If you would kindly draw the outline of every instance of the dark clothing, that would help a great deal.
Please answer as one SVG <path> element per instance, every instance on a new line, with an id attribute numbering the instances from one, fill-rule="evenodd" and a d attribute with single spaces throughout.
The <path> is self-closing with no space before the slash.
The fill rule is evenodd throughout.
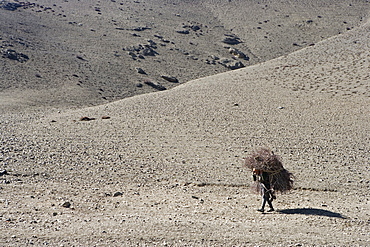
<path id="1" fill-rule="evenodd" d="M 258 211 L 264 212 L 264 210 L 266 203 L 267 202 L 270 208 L 269 212 L 270 211 L 274 211 L 274 209 L 272 205 L 272 202 L 275 198 L 274 192 L 271 187 L 270 181 L 270 177 L 268 172 L 258 171 L 260 172 L 255 172 L 253 175 L 254 180 L 259 182 L 260 183 L 260 187 L 262 199 L 262 203 L 261 207 Z"/>

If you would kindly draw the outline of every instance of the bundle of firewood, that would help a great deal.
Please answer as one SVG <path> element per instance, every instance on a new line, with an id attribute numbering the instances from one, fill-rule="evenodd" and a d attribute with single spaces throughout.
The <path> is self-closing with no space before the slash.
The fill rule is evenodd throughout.
<path id="1" fill-rule="evenodd" d="M 291 190 L 293 187 L 293 178 L 294 178 L 293 174 L 288 171 L 284 168 L 280 156 L 276 155 L 270 150 L 266 148 L 260 148 L 249 156 L 245 158 L 245 163 L 246 167 L 247 167 L 253 171 L 266 172 L 269 174 L 270 183 L 271 187 L 274 191 L 285 192 Z"/>

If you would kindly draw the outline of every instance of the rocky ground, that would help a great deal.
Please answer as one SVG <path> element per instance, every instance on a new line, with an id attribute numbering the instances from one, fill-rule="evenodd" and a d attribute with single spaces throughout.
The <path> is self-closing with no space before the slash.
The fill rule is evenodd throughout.
<path id="1" fill-rule="evenodd" d="M 282 1 L 83 1 L 50 1 L 45 0 L 26 3 L 0 2 L 1 57 L 0 126 L 0 209 L 1 246 L 47 245 L 52 246 L 366 246 L 370 245 L 369 168 L 370 153 L 369 140 L 369 24 L 367 20 L 370 5 L 365 1 L 296 1 L 289 3 Z M 295 174 L 295 190 L 276 197 L 275 212 L 262 214 L 256 211 L 260 203 L 260 198 L 251 191 L 251 174 L 243 165 L 243 158 L 257 147 L 268 146 L 283 158 L 284 167 Z"/>

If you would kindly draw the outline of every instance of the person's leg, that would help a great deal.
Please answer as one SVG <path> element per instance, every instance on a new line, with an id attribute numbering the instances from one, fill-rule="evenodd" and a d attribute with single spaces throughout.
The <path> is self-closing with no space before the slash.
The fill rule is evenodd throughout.
<path id="1" fill-rule="evenodd" d="M 270 212 L 274 211 L 274 210 L 271 200 L 266 201 L 268 202 L 270 209 L 267 211 Z"/>
<path id="2" fill-rule="evenodd" d="M 258 209 L 258 211 L 263 212 L 264 212 L 264 210 L 266 202 L 266 199 L 263 195 L 262 200 L 262 204 L 260 209 Z"/>
<path id="3" fill-rule="evenodd" d="M 272 202 L 274 198 L 274 197 L 273 193 L 270 191 L 269 191 L 265 194 L 268 194 L 267 201 L 270 208 L 268 211 L 269 212 L 274 211 L 273 204 L 272 206 Z"/>
<path id="4" fill-rule="evenodd" d="M 262 204 L 260 209 L 258 209 L 258 211 L 263 212 L 264 212 L 265 204 L 266 206 L 266 201 L 268 201 L 268 196 L 269 196 L 265 188 L 264 187 L 263 185 L 261 188 L 262 202 Z"/>

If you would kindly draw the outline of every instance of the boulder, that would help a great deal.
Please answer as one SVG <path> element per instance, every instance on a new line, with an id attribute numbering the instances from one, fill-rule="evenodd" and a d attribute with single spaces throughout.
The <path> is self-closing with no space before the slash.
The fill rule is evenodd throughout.
<path id="1" fill-rule="evenodd" d="M 135 68 L 138 73 L 141 74 L 146 74 L 146 73 L 142 68 L 138 67 Z"/>
<path id="2" fill-rule="evenodd" d="M 177 33 L 184 34 L 189 34 L 189 30 L 187 29 L 182 29 L 180 30 L 176 30 Z"/>
<path id="3" fill-rule="evenodd" d="M 170 82 L 177 83 L 179 82 L 177 78 L 175 77 L 163 75 L 160 76 L 165 80 Z"/>
<path id="4" fill-rule="evenodd" d="M 96 119 L 97 118 L 92 118 L 85 116 L 83 117 L 82 117 L 78 120 L 81 121 L 91 121 Z"/>
<path id="5" fill-rule="evenodd" d="M 219 63 L 225 66 L 227 66 L 225 65 L 231 62 L 231 60 L 227 58 L 224 58 L 220 59 Z"/>
<path id="6" fill-rule="evenodd" d="M 220 58 L 219 57 L 215 55 L 211 55 L 211 58 L 214 60 L 219 60 Z"/>
<path id="7" fill-rule="evenodd" d="M 118 191 L 119 192 L 115 192 L 113 195 L 113 197 L 123 196 L 122 195 L 124 194 L 122 192 Z"/>
<path id="8" fill-rule="evenodd" d="M 167 90 L 165 89 L 167 88 L 162 85 L 156 82 L 149 81 L 145 81 L 144 83 L 158 90 L 162 90 L 160 91 Z"/>
<path id="9" fill-rule="evenodd" d="M 229 59 L 225 58 L 223 59 L 221 59 L 219 63 L 225 67 L 229 69 L 233 70 L 245 67 L 245 66 L 242 62 Z"/>
<path id="10" fill-rule="evenodd" d="M 235 45 L 241 43 L 240 38 L 239 38 L 235 36 L 228 36 L 227 38 L 226 36 L 222 42 L 230 45 Z"/>
<path id="11" fill-rule="evenodd" d="M 71 203 L 67 201 L 65 202 L 60 206 L 67 208 L 70 208 L 71 207 Z"/>
<path id="12" fill-rule="evenodd" d="M 29 58 L 28 56 L 22 53 L 17 52 L 14 50 L 8 49 L 2 52 L 3 53 L 2 57 L 7 58 L 13 60 L 15 60 L 19 62 L 26 62 Z"/>
<path id="13" fill-rule="evenodd" d="M 188 29 L 191 29 L 193 31 L 197 31 L 201 29 L 202 28 L 198 25 L 188 24 L 190 25 L 183 25 L 182 28 L 190 30 Z"/>
<path id="14" fill-rule="evenodd" d="M 140 51 L 140 54 L 144 56 L 156 56 L 154 55 L 159 54 L 151 48 L 149 47 L 148 47 L 144 48 L 144 49 Z"/>
<path id="15" fill-rule="evenodd" d="M 229 51 L 234 57 L 242 59 L 249 60 L 249 57 L 247 56 L 242 52 L 235 48 L 229 48 Z"/>
<path id="16" fill-rule="evenodd" d="M 200 26 L 196 25 L 192 25 L 190 28 L 194 31 L 197 31 L 201 29 Z"/>
<path id="17" fill-rule="evenodd" d="M 230 63 L 226 65 L 226 67 L 232 70 L 233 70 L 245 67 L 245 66 L 242 62 L 238 61 L 237 61 Z"/>
<path id="18" fill-rule="evenodd" d="M 155 43 L 157 42 L 152 41 L 154 40 L 148 39 L 147 41 L 149 46 L 155 49 L 157 44 Z"/>
<path id="19" fill-rule="evenodd" d="M 1 170 L 0 172 L 0 176 L 7 175 L 8 174 L 7 170 Z"/>
<path id="20" fill-rule="evenodd" d="M 143 31 L 148 29 L 152 29 L 148 27 L 136 27 L 131 30 L 133 31 Z"/>
<path id="21" fill-rule="evenodd" d="M 6 10 L 13 11 L 18 10 L 16 9 L 23 6 L 22 4 L 13 2 L 1 1 L 0 4 L 0 8 L 2 8 Z"/>

